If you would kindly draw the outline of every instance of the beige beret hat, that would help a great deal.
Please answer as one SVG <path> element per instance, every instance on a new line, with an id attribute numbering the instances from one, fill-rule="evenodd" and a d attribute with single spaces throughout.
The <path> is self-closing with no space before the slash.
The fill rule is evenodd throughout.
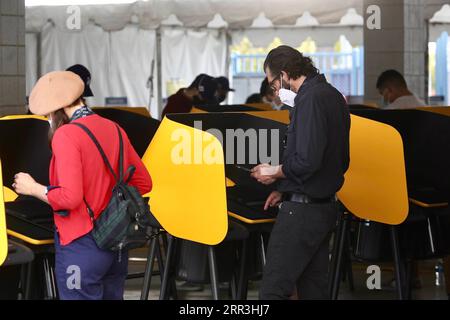
<path id="1" fill-rule="evenodd" d="M 57 71 L 48 73 L 39 79 L 31 92 L 29 100 L 29 109 L 34 114 L 44 116 L 53 112 L 71 105 L 74 102 L 81 97 L 84 91 L 84 83 L 80 77 L 74 73 L 69 71 Z"/>

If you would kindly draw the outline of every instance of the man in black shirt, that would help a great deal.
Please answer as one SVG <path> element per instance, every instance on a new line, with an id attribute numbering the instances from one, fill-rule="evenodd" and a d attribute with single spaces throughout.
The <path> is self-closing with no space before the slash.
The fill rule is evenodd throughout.
<path id="1" fill-rule="evenodd" d="M 300 299 L 329 299 L 328 288 L 329 242 L 331 233 L 336 225 L 338 214 L 336 193 L 344 184 L 344 175 L 349 165 L 349 143 L 350 115 L 344 98 L 313 65 L 312 61 L 293 48 L 286 46 L 281 46 L 269 52 L 264 65 L 264 70 L 273 89 L 279 95 L 282 102 L 293 107 L 287 132 L 282 162 L 275 167 L 265 163 L 252 169 L 252 176 L 262 184 L 271 184 L 277 181 L 277 189 L 267 199 L 265 207 L 280 205 L 280 210 L 269 241 L 267 260 L 260 292 L 260 299 L 288 299 L 297 287 L 297 294 Z"/>

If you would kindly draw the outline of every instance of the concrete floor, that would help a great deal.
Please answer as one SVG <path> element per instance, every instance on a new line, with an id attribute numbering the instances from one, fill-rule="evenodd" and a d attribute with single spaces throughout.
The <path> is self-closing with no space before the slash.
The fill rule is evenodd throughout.
<path id="1" fill-rule="evenodd" d="M 396 293 L 395 289 L 392 285 L 392 281 L 394 277 L 391 266 L 387 265 L 381 266 L 381 290 L 369 290 L 366 285 L 366 281 L 369 276 L 366 272 L 367 265 L 363 264 L 353 263 L 354 291 L 349 290 L 348 282 L 342 282 L 340 289 L 339 299 L 344 300 L 396 300 Z M 440 286 L 436 286 L 435 281 L 435 277 L 434 266 L 436 261 L 431 261 L 419 262 L 419 277 L 422 285 L 420 289 L 413 289 L 413 299 L 420 300 L 447 300 L 448 298 L 443 278 Z M 209 285 L 205 285 L 201 291 L 178 291 L 178 298 L 182 300 L 208 300 L 212 299 L 211 291 Z M 125 294 L 125 300 L 139 300 L 143 282 L 143 278 L 127 280 Z M 159 276 L 153 276 L 149 299 L 155 300 L 159 299 L 160 281 Z M 254 300 L 258 299 L 259 281 L 254 281 L 249 283 L 248 300 Z M 130 261 L 129 268 L 129 272 L 143 272 L 145 265 L 145 261 Z M 220 290 L 221 299 L 230 299 L 228 291 L 225 287 Z M 145 252 L 134 252 L 129 255 L 139 258 L 145 257 Z M 181 282 L 177 282 L 177 287 L 180 283 Z"/>

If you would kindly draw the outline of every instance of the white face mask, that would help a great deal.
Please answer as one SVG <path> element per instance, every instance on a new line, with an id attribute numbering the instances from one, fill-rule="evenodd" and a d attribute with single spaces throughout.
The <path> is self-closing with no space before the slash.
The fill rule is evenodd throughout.
<path id="1" fill-rule="evenodd" d="M 294 107 L 295 103 L 295 101 L 294 101 L 297 95 L 296 93 L 290 90 L 286 89 L 283 88 L 283 82 L 282 75 L 280 80 L 281 82 L 281 88 L 279 91 L 279 97 L 282 103 L 291 107 Z"/>

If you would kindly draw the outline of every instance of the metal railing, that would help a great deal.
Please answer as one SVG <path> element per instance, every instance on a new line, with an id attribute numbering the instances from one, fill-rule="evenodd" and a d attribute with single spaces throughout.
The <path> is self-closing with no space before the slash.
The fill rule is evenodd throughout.
<path id="1" fill-rule="evenodd" d="M 329 82 L 333 84 L 338 90 L 345 95 L 364 95 L 364 62 L 363 47 L 353 48 L 353 51 L 348 53 L 324 52 L 319 52 L 307 55 L 314 61 L 315 66 L 319 69 L 321 73 L 325 74 Z M 264 73 L 263 66 L 266 54 L 232 54 L 231 63 L 233 77 L 247 78 L 258 77 L 264 77 Z"/>

